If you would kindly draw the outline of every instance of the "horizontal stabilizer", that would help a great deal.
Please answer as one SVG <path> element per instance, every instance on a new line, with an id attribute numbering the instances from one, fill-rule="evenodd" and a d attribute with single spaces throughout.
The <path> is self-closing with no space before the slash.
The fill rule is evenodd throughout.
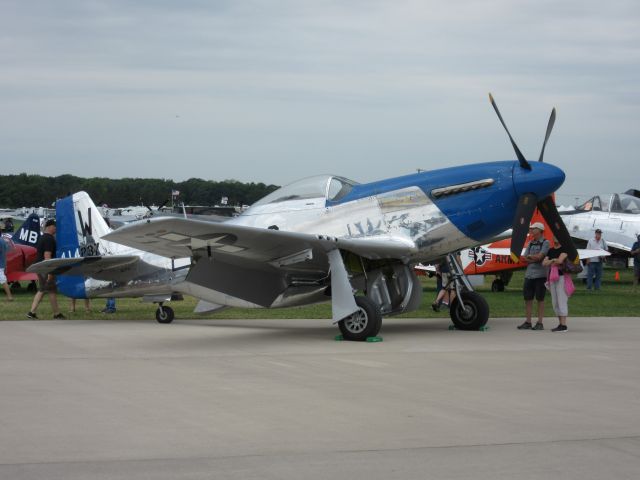
<path id="1" fill-rule="evenodd" d="M 69 258 L 59 258 L 41 261 L 30 266 L 26 271 L 30 273 L 79 276 L 86 276 L 101 280 L 101 279 L 110 280 L 114 274 L 125 268 L 129 268 L 141 259 L 137 256 L 119 255 L 117 256 L 77 257 Z"/>

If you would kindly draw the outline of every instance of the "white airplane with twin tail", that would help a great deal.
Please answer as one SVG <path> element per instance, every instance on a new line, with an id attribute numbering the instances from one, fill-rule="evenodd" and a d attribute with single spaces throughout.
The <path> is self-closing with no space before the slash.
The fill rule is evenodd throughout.
<path id="1" fill-rule="evenodd" d="M 542 162 L 544 150 L 555 120 L 555 108 L 550 116 L 539 162 L 528 162 L 515 144 L 492 97 L 489 98 L 513 145 L 518 159 L 451 167 L 362 184 L 338 176 L 324 175 L 306 178 L 276 190 L 237 217 L 221 223 L 177 218 L 151 218 L 107 233 L 98 219 L 74 198 L 65 199 L 76 224 L 71 239 L 58 240 L 62 248 L 86 257 L 53 259 L 34 268 L 41 272 L 69 268 L 68 274 L 90 275 L 104 282 L 95 290 L 84 276 L 76 277 L 76 296 L 112 296 L 122 292 L 151 295 L 153 288 L 162 289 L 165 295 L 188 294 L 201 299 L 211 309 L 228 307 L 277 308 L 331 301 L 333 323 L 337 323 L 345 339 L 362 341 L 379 333 L 383 317 L 415 310 L 420 304 L 422 288 L 412 266 L 420 262 L 431 263 L 452 252 L 486 243 L 511 226 L 512 230 L 511 255 L 517 258 L 521 253 L 533 211 L 537 205 L 552 230 L 568 249 L 570 259 L 577 260 L 577 253 L 550 195 L 562 185 L 566 175 L 559 168 Z M 477 329 L 485 325 L 489 316 L 488 304 L 460 275 L 455 283 L 458 294 L 450 309 L 452 321 L 460 329 Z M 131 249 L 125 252 L 115 244 L 126 245 Z"/>

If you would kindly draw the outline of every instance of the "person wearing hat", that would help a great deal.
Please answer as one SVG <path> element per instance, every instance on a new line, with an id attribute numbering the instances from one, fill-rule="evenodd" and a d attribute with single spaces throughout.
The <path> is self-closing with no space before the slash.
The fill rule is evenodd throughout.
<path id="1" fill-rule="evenodd" d="M 38 319 L 36 311 L 45 293 L 48 293 L 55 319 L 65 319 L 64 315 L 59 310 L 57 299 L 56 281 L 53 274 L 45 275 L 38 274 L 38 290 L 35 295 L 32 303 L 31 310 L 27 313 L 27 317 L 31 319 Z M 54 219 L 50 219 L 45 222 L 44 231 L 37 243 L 37 262 L 54 258 L 56 254 L 56 241 L 55 237 L 56 231 L 56 223 Z"/>
<path id="2" fill-rule="evenodd" d="M 592 286 L 595 291 L 600 290 L 601 284 L 603 265 L 603 257 L 593 257 L 586 260 L 587 264 L 587 290 L 592 291 Z M 594 238 L 590 239 L 587 244 L 587 249 L 596 250 L 600 249 L 603 250 L 608 250 L 607 244 L 602 237 L 602 231 L 599 228 L 595 230 Z"/>
<path id="3" fill-rule="evenodd" d="M 632 246 L 630 253 L 633 257 L 634 261 L 634 274 L 633 287 L 635 291 L 637 287 L 640 279 L 640 233 L 637 233 L 637 240 Z"/>
<path id="4" fill-rule="evenodd" d="M 543 237 L 544 225 L 540 222 L 536 222 L 530 225 L 530 232 L 532 239 L 529 243 L 522 258 L 527 264 L 523 289 L 526 317 L 525 322 L 518 326 L 518 329 L 544 330 L 543 322 L 544 316 L 544 301 L 546 293 L 546 268 L 541 264 L 548 252 L 550 247 L 549 241 Z M 535 325 L 532 325 L 532 317 L 533 303 L 534 297 L 537 301 L 538 307 L 538 319 Z"/>

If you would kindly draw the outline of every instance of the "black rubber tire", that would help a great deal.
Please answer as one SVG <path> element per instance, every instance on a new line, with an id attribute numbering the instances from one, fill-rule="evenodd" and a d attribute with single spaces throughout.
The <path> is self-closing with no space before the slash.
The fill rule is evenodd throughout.
<path id="1" fill-rule="evenodd" d="M 366 341 L 367 338 L 374 337 L 379 333 L 382 322 L 382 316 L 379 308 L 373 301 L 366 297 L 362 296 L 356 296 L 355 301 L 360 310 L 340 321 L 338 325 L 344 340 L 355 341 Z"/>
<path id="2" fill-rule="evenodd" d="M 491 291 L 494 292 L 503 292 L 505 288 L 505 286 L 502 280 L 500 279 L 496 279 L 492 282 Z"/>
<path id="3" fill-rule="evenodd" d="M 465 292 L 462 294 L 464 306 L 460 302 L 458 297 L 455 298 L 450 308 L 450 316 L 457 329 L 464 330 L 477 330 L 484 326 L 487 322 L 489 317 L 489 307 L 484 297 L 475 292 Z"/>
<path id="4" fill-rule="evenodd" d="M 159 306 L 156 312 L 156 320 L 160 323 L 166 324 L 171 323 L 174 319 L 174 312 L 172 308 L 167 306 Z"/>
<path id="5" fill-rule="evenodd" d="M 29 283 L 27 287 L 27 291 L 31 293 L 37 291 L 37 285 L 35 281 L 33 281 Z"/>

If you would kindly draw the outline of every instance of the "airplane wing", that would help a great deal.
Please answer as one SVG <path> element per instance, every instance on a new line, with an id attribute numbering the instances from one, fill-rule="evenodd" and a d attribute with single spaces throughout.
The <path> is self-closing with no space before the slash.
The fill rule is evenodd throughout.
<path id="1" fill-rule="evenodd" d="M 583 260 L 595 257 L 606 256 L 612 255 L 607 251 L 599 249 L 589 249 L 591 250 L 583 249 L 578 249 L 578 254 L 580 259 Z M 494 255 L 503 255 L 510 256 L 510 249 L 506 248 L 485 248 L 484 250 Z M 523 256 L 525 249 L 523 249 L 522 254 Z"/>
<path id="2" fill-rule="evenodd" d="M 111 280 L 114 274 L 119 273 L 132 267 L 141 259 L 137 256 L 104 256 L 86 257 L 58 258 L 47 260 L 32 264 L 27 270 L 27 272 L 45 275 L 45 274 L 81 276 L 91 277 L 100 280 Z"/>
<path id="3" fill-rule="evenodd" d="M 629 253 L 631 251 L 631 247 L 627 245 L 620 243 L 608 241 L 606 242 L 608 247 L 611 248 L 619 250 L 623 252 Z"/>
<path id="4" fill-rule="evenodd" d="M 128 225 L 109 233 L 104 239 L 170 258 L 191 257 L 194 263 L 183 285 L 185 292 L 212 303 L 218 303 L 219 294 L 263 307 L 269 307 L 292 290 L 316 289 L 324 285 L 331 269 L 332 306 L 334 321 L 338 321 L 356 309 L 346 271 L 337 249 L 348 251 L 367 258 L 376 259 L 386 258 L 401 259 L 417 248 L 413 241 L 387 236 L 355 238 L 338 238 L 330 236 L 251 227 L 229 223 L 213 223 L 193 219 L 171 218 L 153 218 L 146 222 Z"/>
<path id="5" fill-rule="evenodd" d="M 286 257 L 310 249 L 319 253 L 338 248 L 372 259 L 387 258 L 401 258 L 417 248 L 413 242 L 403 238 L 388 236 L 377 236 L 357 238 L 339 238 L 330 236 L 265 229 L 227 223 L 215 223 L 193 219 L 175 218 L 154 218 L 146 222 L 124 226 L 107 234 L 104 239 L 170 258 L 192 257 L 194 250 L 211 250 L 215 255 L 257 262 L 267 262 L 294 263 L 292 259 Z"/>

